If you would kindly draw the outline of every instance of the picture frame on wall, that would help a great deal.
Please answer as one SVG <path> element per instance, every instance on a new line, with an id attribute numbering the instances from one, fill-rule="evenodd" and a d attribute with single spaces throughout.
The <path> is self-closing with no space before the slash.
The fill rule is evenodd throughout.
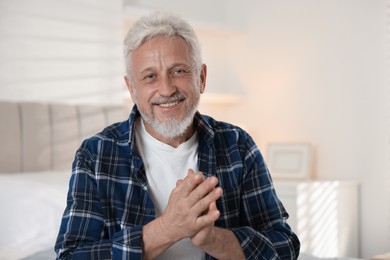
<path id="1" fill-rule="evenodd" d="M 270 171 L 272 177 L 276 179 L 297 179 L 301 180 L 305 179 L 309 179 L 312 177 L 311 174 L 312 152 L 311 145 L 308 143 L 293 143 L 289 144 L 273 143 L 269 143 L 268 146 L 267 161 L 267 165 Z"/>

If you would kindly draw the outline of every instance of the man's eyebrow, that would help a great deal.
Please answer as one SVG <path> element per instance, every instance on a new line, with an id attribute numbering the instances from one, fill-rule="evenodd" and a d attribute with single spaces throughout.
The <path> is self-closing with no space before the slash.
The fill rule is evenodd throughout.
<path id="1" fill-rule="evenodd" d="M 180 63 L 176 63 L 172 65 L 171 68 L 172 69 L 179 67 L 184 67 L 189 70 L 191 71 L 195 69 L 195 66 L 191 65 L 193 64 Z"/>
<path id="2" fill-rule="evenodd" d="M 187 63 L 182 63 L 178 62 L 180 63 L 175 63 L 171 66 L 174 67 L 180 66 L 191 67 L 195 67 L 191 64 Z"/>
<path id="3" fill-rule="evenodd" d="M 143 69 L 136 74 L 141 75 L 142 75 L 146 73 L 153 72 L 156 70 L 152 67 L 148 67 L 144 69 Z"/>

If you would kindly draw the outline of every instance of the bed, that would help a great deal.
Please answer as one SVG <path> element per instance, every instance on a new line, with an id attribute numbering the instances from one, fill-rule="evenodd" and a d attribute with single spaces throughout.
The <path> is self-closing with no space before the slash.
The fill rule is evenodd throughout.
<path id="1" fill-rule="evenodd" d="M 23 102 L 12 102 L 0 101 L 0 170 L 0 205 L 1 209 L 0 220 L 0 259 L 13 259 L 36 260 L 55 259 L 53 248 L 59 227 L 61 216 L 65 207 L 68 186 L 74 154 L 81 141 L 99 131 L 105 126 L 115 122 L 126 120 L 131 108 L 123 106 L 102 106 Z M 353 259 L 351 258 L 318 258 L 305 253 L 301 253 L 300 260 L 327 259 Z"/>
<path id="2" fill-rule="evenodd" d="M 0 175 L 0 204 L 2 209 L 0 225 L 1 234 L 0 237 L 0 259 L 22 259 L 42 251 L 47 251 L 44 258 L 36 256 L 36 259 L 55 259 L 53 248 L 55 239 L 57 234 L 62 213 L 65 207 L 67 185 L 70 175 L 69 171 L 47 171 L 45 172 L 5 173 Z"/>
<path id="3" fill-rule="evenodd" d="M 61 216 L 65 208 L 66 198 L 71 171 L 71 165 L 75 152 L 82 140 L 98 132 L 111 123 L 125 120 L 129 116 L 130 107 L 118 106 L 74 105 L 70 104 L 27 102 L 14 102 L 0 101 L 0 205 L 1 209 L 0 220 L 0 259 L 55 259 L 53 248 L 59 227 Z"/>

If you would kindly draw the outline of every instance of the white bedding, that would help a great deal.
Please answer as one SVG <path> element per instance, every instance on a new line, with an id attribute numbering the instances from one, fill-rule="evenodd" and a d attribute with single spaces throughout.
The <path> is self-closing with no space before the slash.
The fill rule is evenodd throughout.
<path id="1" fill-rule="evenodd" d="M 53 249 L 56 237 L 58 233 L 61 217 L 66 205 L 66 197 L 70 175 L 70 171 L 64 172 L 52 172 L 47 172 L 0 174 L 0 207 L 1 211 L 0 218 L 0 259 L 20 259 L 44 250 L 52 249 L 51 259 L 54 259 L 54 253 Z"/>

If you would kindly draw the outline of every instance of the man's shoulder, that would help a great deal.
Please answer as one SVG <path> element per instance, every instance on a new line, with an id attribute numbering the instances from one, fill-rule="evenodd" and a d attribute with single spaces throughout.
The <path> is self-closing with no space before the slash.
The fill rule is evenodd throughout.
<path id="1" fill-rule="evenodd" d="M 242 128 L 241 127 L 228 122 L 222 121 L 217 120 L 210 116 L 206 115 L 202 115 L 202 117 L 204 121 L 205 126 L 203 126 L 208 132 L 212 133 L 213 136 L 215 141 L 220 139 L 238 142 L 243 142 L 247 141 L 248 137 L 250 137 L 248 133 Z"/>
<path id="2" fill-rule="evenodd" d="M 215 132 L 219 132 L 221 133 L 233 131 L 234 132 L 238 132 L 246 134 L 246 131 L 239 126 L 236 125 L 232 123 L 217 120 L 212 117 L 208 115 L 202 115 L 202 116 L 204 120 Z"/>
<path id="3" fill-rule="evenodd" d="M 124 141 L 128 142 L 129 136 L 129 122 L 128 120 L 120 122 L 116 123 L 115 123 L 106 127 L 100 133 L 96 134 L 102 138 L 105 138 L 110 139 L 118 141 Z"/>
<path id="4" fill-rule="evenodd" d="M 109 142 L 115 144 L 121 145 L 122 144 L 127 144 L 129 141 L 129 123 L 127 119 L 126 121 L 118 122 L 110 125 L 106 127 L 101 131 L 90 137 L 84 140 L 84 145 L 92 146 L 98 144 L 96 143 L 105 142 Z"/>

